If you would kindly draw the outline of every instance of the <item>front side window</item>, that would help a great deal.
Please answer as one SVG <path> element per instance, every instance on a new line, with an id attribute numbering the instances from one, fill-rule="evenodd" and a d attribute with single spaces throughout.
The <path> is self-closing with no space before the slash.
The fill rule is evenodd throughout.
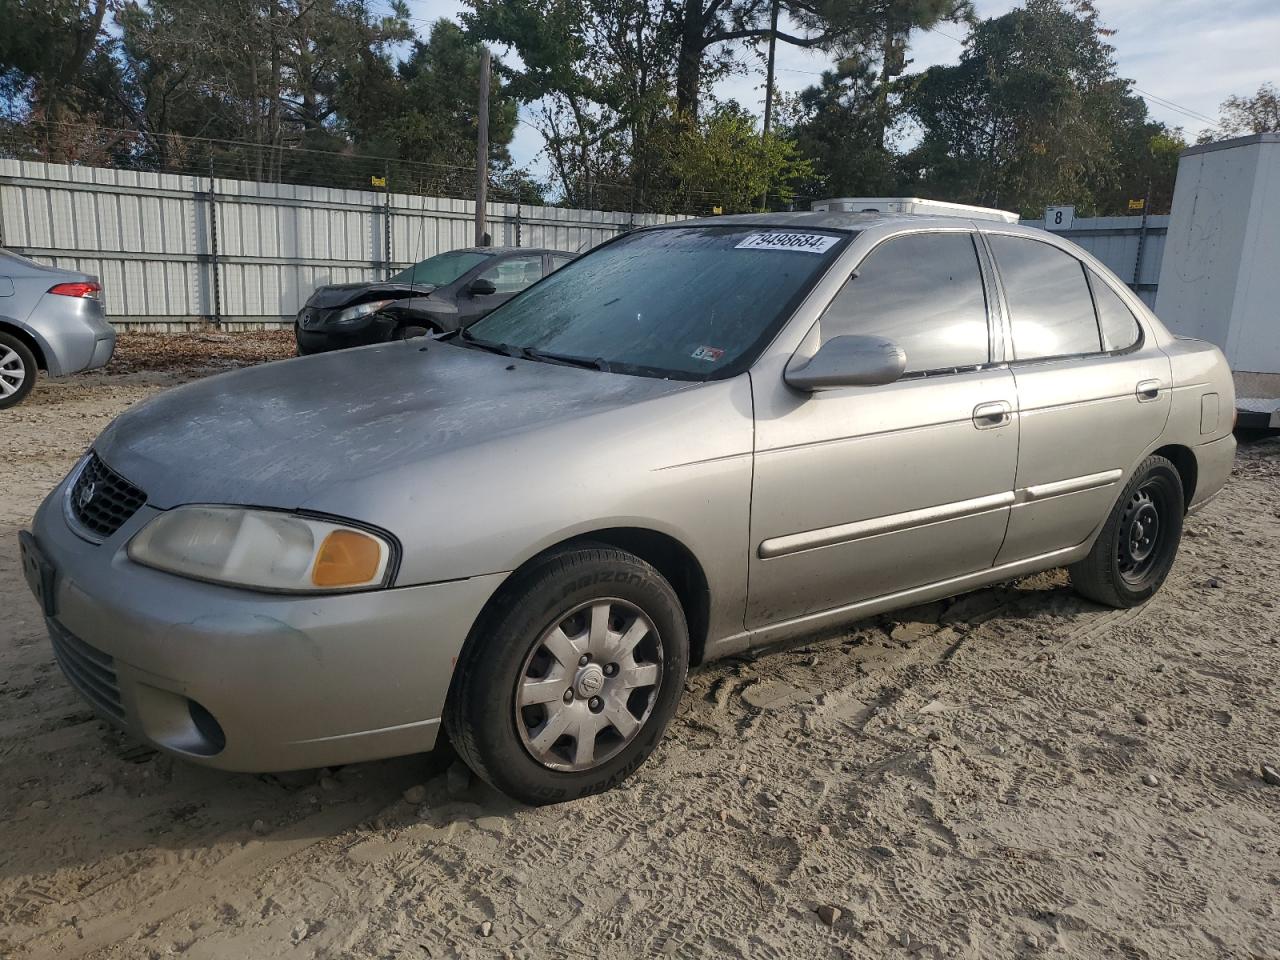
<path id="1" fill-rule="evenodd" d="M 987 306 L 973 237 L 966 233 L 910 234 L 886 241 L 867 256 L 824 313 L 820 322 L 823 341 L 844 334 L 867 334 L 885 337 L 896 342 L 906 354 L 906 373 L 973 367 L 989 361 Z"/>
<path id="2" fill-rule="evenodd" d="M 990 241 L 1006 296 L 1011 319 L 1015 360 L 1037 359 L 1097 353 L 1102 349 L 1092 298 L 1081 261 L 1049 244 L 1026 238 L 1006 235 L 991 235 Z"/>
<path id="3" fill-rule="evenodd" d="M 1090 270 L 1089 278 L 1094 294 L 1103 349 L 1107 351 L 1118 351 L 1127 349 L 1137 343 L 1142 331 L 1137 320 L 1129 308 L 1109 284 L 1108 284 Z"/>
<path id="4" fill-rule="evenodd" d="M 517 257 L 504 260 L 482 273 L 478 279 L 487 280 L 495 284 L 497 294 L 514 294 L 528 287 L 541 278 L 543 273 L 541 254 L 527 257 Z"/>
<path id="5" fill-rule="evenodd" d="M 493 254 L 466 251 L 454 251 L 437 255 L 422 261 L 390 277 L 391 282 L 397 282 L 438 287 L 448 285 L 488 258 Z"/>
<path id="6" fill-rule="evenodd" d="M 467 329 L 467 339 L 587 361 L 621 372 L 695 380 L 716 379 L 738 373 L 751 363 L 838 254 L 849 234 L 835 231 L 775 230 L 760 227 L 690 226 L 637 231 L 583 255 Z"/>
<path id="7" fill-rule="evenodd" d="M 551 269 L 553 272 L 562 268 L 575 258 L 567 256 L 551 255 Z"/>

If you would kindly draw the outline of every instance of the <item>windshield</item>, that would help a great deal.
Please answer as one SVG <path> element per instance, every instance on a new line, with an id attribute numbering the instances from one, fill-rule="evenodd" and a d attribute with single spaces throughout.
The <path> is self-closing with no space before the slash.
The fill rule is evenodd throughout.
<path id="1" fill-rule="evenodd" d="M 744 227 L 696 226 L 642 231 L 622 237 L 572 262 L 468 328 L 467 337 L 493 344 L 594 361 L 629 372 L 683 379 L 714 379 L 735 374 L 750 364 L 838 252 L 849 233 Z"/>
<path id="2" fill-rule="evenodd" d="M 389 279 L 393 282 L 430 285 L 438 287 L 451 283 L 480 263 L 489 258 L 492 254 L 466 251 L 455 251 L 437 255 L 422 261 L 396 274 Z"/>

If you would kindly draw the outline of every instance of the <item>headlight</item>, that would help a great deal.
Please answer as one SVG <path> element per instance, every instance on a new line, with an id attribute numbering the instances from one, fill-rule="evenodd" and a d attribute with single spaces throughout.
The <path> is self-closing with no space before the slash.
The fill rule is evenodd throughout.
<path id="1" fill-rule="evenodd" d="M 127 553 L 132 561 L 185 577 L 264 590 L 290 592 L 347 590 L 384 585 L 392 559 L 392 548 L 387 540 L 363 529 L 286 513 L 221 506 L 183 506 L 164 512 L 147 524 L 128 544 Z"/>
<path id="2" fill-rule="evenodd" d="M 394 300 L 383 300 L 365 303 L 345 309 L 329 322 L 335 324 L 346 324 L 372 315 L 394 302 Z"/>

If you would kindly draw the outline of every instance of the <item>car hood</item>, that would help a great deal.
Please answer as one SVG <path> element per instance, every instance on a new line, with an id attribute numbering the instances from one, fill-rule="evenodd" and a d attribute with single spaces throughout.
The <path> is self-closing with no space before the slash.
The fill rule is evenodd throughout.
<path id="1" fill-rule="evenodd" d="M 397 299 L 416 294 L 425 295 L 434 290 L 436 286 L 429 284 L 412 284 L 386 281 L 388 282 L 363 282 L 322 286 L 317 288 L 306 302 L 306 306 L 324 309 L 330 309 L 369 299 L 372 294 L 386 295 L 390 298 Z"/>
<path id="2" fill-rule="evenodd" d="M 281 361 L 223 374 L 166 391 L 118 417 L 93 445 L 106 464 L 146 492 L 150 505 L 165 509 L 181 503 L 220 502 L 294 509 L 337 487 L 407 467 L 465 448 L 694 387 L 694 383 L 644 378 L 511 358 L 448 344 L 417 339 Z"/>

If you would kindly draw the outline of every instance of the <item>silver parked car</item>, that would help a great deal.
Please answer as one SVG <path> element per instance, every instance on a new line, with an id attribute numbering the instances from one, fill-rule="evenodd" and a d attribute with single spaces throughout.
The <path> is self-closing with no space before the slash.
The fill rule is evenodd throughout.
<path id="1" fill-rule="evenodd" d="M 93 276 L 40 264 L 0 248 L 0 409 L 20 403 L 34 388 L 38 370 L 54 377 L 103 367 L 111 358 L 115 342 L 114 330 L 106 320 L 101 303 L 101 286 Z"/>
<path id="2" fill-rule="evenodd" d="M 65 675 L 107 717 L 163 749 L 222 769 L 263 770 L 330 765 L 431 749 L 442 727 L 474 771 L 504 792 L 534 804 L 564 800 L 617 785 L 652 752 L 677 707 L 689 665 L 1063 564 L 1083 595 L 1114 607 L 1141 604 L 1160 588 L 1174 560 L 1184 519 L 1222 488 L 1234 459 L 1232 378 L 1215 346 L 1171 336 L 1135 296 L 1094 258 L 1056 236 L 989 219 L 816 213 L 726 217 L 641 230 L 618 238 L 545 278 L 460 334 L 361 348 L 233 372 L 171 390 L 121 415 L 40 508 L 23 553 Z"/>

